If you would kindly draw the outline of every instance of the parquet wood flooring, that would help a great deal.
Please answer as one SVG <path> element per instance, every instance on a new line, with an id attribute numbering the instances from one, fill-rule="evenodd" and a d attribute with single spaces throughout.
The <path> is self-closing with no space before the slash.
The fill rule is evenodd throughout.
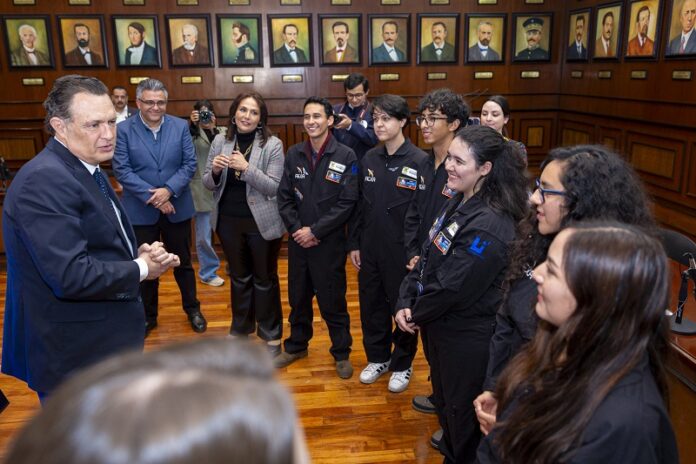
<path id="1" fill-rule="evenodd" d="M 367 361 L 363 350 L 359 315 L 357 275 L 352 266 L 347 264 L 348 301 L 353 339 L 353 352 L 350 358 L 356 371 L 350 380 L 341 380 L 336 376 L 334 362 L 328 351 L 330 344 L 327 330 L 315 306 L 314 337 L 310 344 L 309 356 L 278 372 L 279 379 L 292 391 L 305 432 L 313 463 L 397 463 L 401 462 L 442 463 L 441 455 L 429 446 L 429 436 L 438 428 L 436 417 L 417 412 L 411 408 L 412 395 L 429 393 L 428 369 L 420 348 L 414 364 L 414 371 L 409 388 L 404 393 L 394 394 L 387 390 L 388 374 L 371 385 L 362 385 L 357 377 Z M 172 275 L 168 273 L 161 281 L 159 325 L 146 340 L 146 351 L 172 343 L 202 337 L 222 337 L 228 334 L 231 316 L 229 307 L 230 301 L 229 284 L 216 288 L 198 284 L 198 296 L 208 323 L 208 331 L 201 335 L 193 333 L 180 306 L 180 297 Z M 38 409 L 38 401 L 35 395 L 25 384 L 5 375 L 0 375 L 0 387 L 10 399 L 11 405 L 0 417 L 0 456 L 4 456 L 6 448 L 12 437 Z M 285 322 L 284 335 L 288 333 L 287 317 L 289 313 L 287 297 L 287 260 L 281 256 L 279 264 Z M 0 314 L 4 309 L 6 274 L 3 267 L 0 277 Z"/>

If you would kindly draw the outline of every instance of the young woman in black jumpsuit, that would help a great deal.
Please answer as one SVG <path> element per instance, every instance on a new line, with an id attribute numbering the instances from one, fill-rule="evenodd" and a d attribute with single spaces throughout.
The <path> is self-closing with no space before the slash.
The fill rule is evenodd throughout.
<path id="1" fill-rule="evenodd" d="M 395 320 L 402 330 L 412 332 L 419 327 L 426 335 L 435 404 L 443 434 L 439 449 L 445 456 L 445 462 L 458 463 L 470 462 L 474 459 L 480 436 L 475 414 L 471 405 L 485 377 L 489 341 L 494 329 L 495 313 L 502 297 L 501 285 L 507 263 L 508 243 L 515 238 L 515 225 L 527 210 L 527 189 L 522 160 L 515 148 L 493 129 L 481 126 L 469 126 L 459 131 L 450 145 L 445 163 L 448 175 L 447 186 L 457 192 L 438 216 L 420 253 L 421 258 L 416 267 L 402 282 Z"/>
<path id="2" fill-rule="evenodd" d="M 661 326 L 669 299 L 670 273 L 661 243 L 634 226 L 605 222 L 574 225 L 561 231 L 551 244 L 545 261 L 534 269 L 534 278 L 539 294 L 534 310 L 541 320 L 533 341 L 510 364 L 501 376 L 496 393 L 500 399 L 500 420 L 481 444 L 477 455 L 480 463 L 678 463 L 678 454 L 674 435 L 666 409 L 666 385 L 658 347 L 665 346 Z"/>

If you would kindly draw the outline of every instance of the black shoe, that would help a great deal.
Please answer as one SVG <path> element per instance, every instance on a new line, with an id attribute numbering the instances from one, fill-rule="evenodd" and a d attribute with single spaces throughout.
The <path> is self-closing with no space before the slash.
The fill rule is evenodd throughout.
<path id="1" fill-rule="evenodd" d="M 202 333 L 206 331 L 207 327 L 207 322 L 202 313 L 199 312 L 189 315 L 189 319 L 192 329 L 197 333 Z"/>
<path id="2" fill-rule="evenodd" d="M 147 338 L 152 331 L 154 329 L 158 326 L 157 321 L 146 321 L 145 328 L 145 337 Z"/>

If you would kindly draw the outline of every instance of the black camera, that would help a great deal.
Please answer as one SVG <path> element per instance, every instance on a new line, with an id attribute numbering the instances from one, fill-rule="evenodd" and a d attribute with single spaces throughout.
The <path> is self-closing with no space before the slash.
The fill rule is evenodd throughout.
<path id="1" fill-rule="evenodd" d="M 202 123 L 206 124 L 211 122 L 213 117 L 213 113 L 210 111 L 204 110 L 199 112 L 199 121 Z"/>

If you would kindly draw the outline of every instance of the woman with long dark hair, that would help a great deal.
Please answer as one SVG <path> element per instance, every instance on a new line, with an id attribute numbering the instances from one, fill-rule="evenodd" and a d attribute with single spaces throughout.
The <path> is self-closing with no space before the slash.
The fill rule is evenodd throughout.
<path id="1" fill-rule="evenodd" d="M 545 260 L 534 269 L 534 280 L 539 290 L 535 311 L 541 320 L 533 341 L 510 364 L 501 376 L 496 393 L 500 401 L 500 420 L 482 442 L 478 454 L 479 462 L 532 463 L 605 463 L 677 463 L 678 459 L 675 438 L 666 409 L 666 390 L 659 349 L 663 344 L 663 335 L 660 329 L 669 295 L 669 274 L 666 256 L 660 243 L 636 227 L 617 223 L 592 223 L 574 225 L 560 232 L 552 242 Z"/>
<path id="2" fill-rule="evenodd" d="M 527 156 L 527 151 L 525 145 L 521 142 L 509 139 L 506 126 L 510 117 L 510 107 L 507 99 L 501 95 L 492 95 L 487 98 L 482 107 L 480 114 L 480 124 L 492 128 L 502 135 L 516 147 L 525 160 L 526 164 Z"/>
<path id="3" fill-rule="evenodd" d="M 512 145 L 493 129 L 482 126 L 469 126 L 459 130 L 450 145 L 445 163 L 448 176 L 447 187 L 457 192 L 438 216 L 420 253 L 421 260 L 402 282 L 395 319 L 402 330 L 413 333 L 416 328 L 423 330 L 427 341 L 435 407 L 444 433 L 439 448 L 447 463 L 469 462 L 474 459 L 480 436 L 476 419 L 471 403 L 478 392 L 485 376 L 489 342 L 494 329 L 495 313 L 502 297 L 501 285 L 507 263 L 508 243 L 515 238 L 515 225 L 527 211 L 527 187 L 521 159 Z"/>
<path id="4" fill-rule="evenodd" d="M 513 356 L 534 337 L 538 319 L 534 311 L 534 303 L 537 297 L 537 287 L 532 279 L 532 270 L 544 260 L 550 243 L 558 232 L 573 222 L 596 219 L 613 220 L 650 229 L 654 227 L 650 205 L 639 178 L 630 165 L 618 155 L 601 146 L 577 145 L 579 146 L 557 148 L 551 151 L 541 166 L 542 171 L 530 200 L 532 207 L 527 217 L 520 223 L 518 237 L 512 246 L 511 261 L 504 284 L 505 296 L 497 314 L 495 332 L 491 341 L 487 375 L 483 387 L 484 392 L 475 400 L 477 415 L 483 432 L 487 433 L 494 422 L 497 403 L 494 393 L 497 378 Z"/>
<path id="5" fill-rule="evenodd" d="M 214 192 L 217 208 L 213 220 L 230 268 L 232 319 L 230 335 L 245 336 L 254 332 L 268 344 L 269 351 L 274 355 L 279 354 L 282 331 L 282 313 L 277 266 L 277 261 L 285 228 L 279 214 L 276 196 L 283 170 L 284 158 L 282 142 L 271 133 L 267 125 L 268 111 L 263 99 L 259 94 L 251 92 L 238 95 L 230 106 L 228 130 L 226 136 L 218 135 L 212 143 L 203 180 L 205 186 Z"/>

